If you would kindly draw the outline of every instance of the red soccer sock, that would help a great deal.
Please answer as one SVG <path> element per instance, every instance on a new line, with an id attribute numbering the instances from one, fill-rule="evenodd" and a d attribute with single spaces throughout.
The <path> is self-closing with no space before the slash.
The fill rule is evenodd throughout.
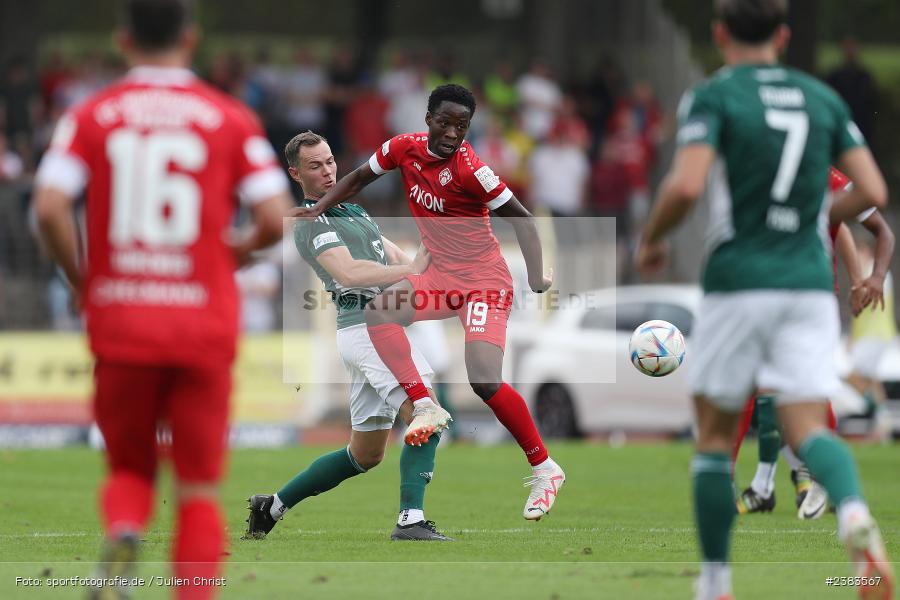
<path id="1" fill-rule="evenodd" d="M 219 568 L 225 540 L 224 525 L 219 505 L 211 499 L 196 498 L 181 503 L 177 517 L 177 528 L 173 551 L 174 572 L 175 577 L 185 579 L 187 584 L 178 586 L 176 596 L 180 600 L 204 600 L 213 597 L 220 586 L 216 586 L 214 581 L 219 575 Z"/>
<path id="2" fill-rule="evenodd" d="M 828 414 L 828 427 L 832 432 L 836 432 L 837 420 L 830 400 L 827 404 Z"/>
<path id="3" fill-rule="evenodd" d="M 539 464 L 548 458 L 548 454 L 524 400 L 518 392 L 507 383 L 503 383 L 495 394 L 485 402 L 492 410 L 500 423 L 504 425 L 524 451 L 529 462 L 533 466 Z"/>
<path id="4" fill-rule="evenodd" d="M 119 470 L 111 473 L 107 478 L 101 490 L 100 509 L 105 531 L 108 537 L 114 537 L 125 532 L 140 532 L 144 530 L 151 514 L 153 502 L 153 482 L 131 472 Z"/>
<path id="5" fill-rule="evenodd" d="M 754 395 L 748 400 L 742 415 L 732 453 L 731 470 L 732 479 L 734 478 L 735 466 L 738 455 L 743 442 L 751 426 L 755 404 L 756 396 Z"/>
<path id="6" fill-rule="evenodd" d="M 399 324 L 387 323 L 368 327 L 368 332 L 373 345 L 379 356 L 407 393 L 411 401 L 429 397 L 428 391 L 425 386 L 412 358 L 411 348 L 404 329 Z"/>

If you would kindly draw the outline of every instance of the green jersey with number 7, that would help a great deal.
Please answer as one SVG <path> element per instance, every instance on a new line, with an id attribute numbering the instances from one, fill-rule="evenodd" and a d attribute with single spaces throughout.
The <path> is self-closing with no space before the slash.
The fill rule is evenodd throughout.
<path id="1" fill-rule="evenodd" d="M 865 143 L 844 102 L 827 85 L 797 70 L 773 65 L 744 65 L 721 68 L 717 73 L 685 93 L 679 107 L 678 145 L 709 144 L 718 154 L 706 189 L 710 199 L 710 218 L 706 239 L 706 262 L 703 275 L 703 287 L 706 292 L 727 292 L 752 289 L 832 289 L 831 246 L 828 235 L 828 168 L 845 150 Z"/>

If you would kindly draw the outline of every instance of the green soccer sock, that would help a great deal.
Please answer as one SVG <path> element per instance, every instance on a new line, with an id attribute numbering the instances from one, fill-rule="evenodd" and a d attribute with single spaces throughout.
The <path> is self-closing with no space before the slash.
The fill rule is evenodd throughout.
<path id="1" fill-rule="evenodd" d="M 440 440 L 440 433 L 433 433 L 426 444 L 419 446 L 404 445 L 400 457 L 400 510 L 413 509 L 423 510 L 426 485 L 432 480 L 435 462 L 435 453 Z"/>
<path id="2" fill-rule="evenodd" d="M 862 499 L 862 490 L 855 461 L 849 449 L 844 442 L 837 438 L 829 431 L 822 431 L 813 434 L 801 443 L 797 453 L 806 464 L 814 479 L 824 487 L 832 503 L 838 508 L 844 500 L 851 498 Z"/>
<path id="3" fill-rule="evenodd" d="M 692 460 L 691 469 L 693 480 L 695 518 L 704 561 L 726 562 L 728 558 L 731 528 L 736 513 L 736 509 L 730 474 L 730 457 L 724 453 L 697 453 Z"/>
<path id="4" fill-rule="evenodd" d="M 767 395 L 759 395 L 756 400 L 759 454 L 759 463 L 776 463 L 781 445 L 781 436 L 773 396 Z"/>
<path id="5" fill-rule="evenodd" d="M 343 481 L 366 471 L 356 461 L 350 453 L 349 446 L 330 453 L 322 455 L 314 461 L 303 471 L 290 480 L 277 494 L 282 503 L 289 509 L 307 497 L 314 496 L 334 488 Z"/>

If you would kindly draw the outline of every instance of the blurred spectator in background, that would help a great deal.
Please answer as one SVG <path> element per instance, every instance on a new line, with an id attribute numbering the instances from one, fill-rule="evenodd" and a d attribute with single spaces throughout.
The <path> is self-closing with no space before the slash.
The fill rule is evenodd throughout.
<path id="1" fill-rule="evenodd" d="M 352 165 L 356 165 L 368 159 L 374 149 L 392 136 L 387 127 L 389 103 L 387 99 L 377 91 L 368 79 L 362 79 L 356 93 L 346 109 L 342 126 L 345 133 L 348 152 L 350 156 Z"/>
<path id="2" fill-rule="evenodd" d="M 408 54 L 401 49 L 392 54 L 390 64 L 381 74 L 378 79 L 378 91 L 389 100 L 398 95 L 408 93 L 421 87 L 421 78 L 416 67 L 412 62 Z"/>
<path id="3" fill-rule="evenodd" d="M 18 180 L 24 174 L 24 164 L 19 155 L 9 148 L 7 135 L 0 133 L 0 183 L 11 182 Z"/>
<path id="4" fill-rule="evenodd" d="M 258 113 L 266 129 L 270 136 L 280 117 L 279 88 L 281 76 L 277 67 L 272 64 L 270 50 L 265 47 L 261 47 L 256 52 L 252 66 L 248 70 L 244 83 L 241 96 L 245 103 Z"/>
<path id="5" fill-rule="evenodd" d="M 458 58 L 453 52 L 444 52 L 437 58 L 432 67 L 427 73 L 425 81 L 425 86 L 429 92 L 440 85 L 451 83 L 455 83 L 463 86 L 469 89 L 473 88 L 471 81 L 464 71 L 460 70 L 458 64 Z"/>
<path id="6" fill-rule="evenodd" d="M 590 132 L 585 122 L 577 112 L 577 106 L 573 97 L 569 96 L 564 96 L 559 106 L 553 130 L 556 135 L 566 139 L 571 144 L 576 146 L 584 152 L 589 148 L 590 142 Z"/>
<path id="7" fill-rule="evenodd" d="M 522 122 L 522 113 L 515 113 L 513 126 L 506 131 L 504 136 L 509 144 L 518 155 L 518 167 L 514 179 L 520 187 L 522 196 L 516 195 L 526 207 L 533 211 L 534 207 L 530 196 L 529 189 L 531 177 L 530 166 L 530 157 L 536 145 L 535 140 L 525 132 Z"/>
<path id="8" fill-rule="evenodd" d="M 275 299 L 281 288 L 281 271 L 278 265 L 274 262 L 274 258 L 267 257 L 264 259 L 242 268 L 235 273 L 236 282 L 241 295 L 241 322 L 243 332 L 260 333 L 272 331 L 276 324 Z M 280 258 L 281 246 L 276 244 L 277 249 Z"/>
<path id="9" fill-rule="evenodd" d="M 618 128 L 625 127 L 637 133 L 645 147 L 647 170 L 651 169 L 655 159 L 657 146 L 663 141 L 667 129 L 663 111 L 656 98 L 651 84 L 643 79 L 634 84 L 628 94 L 620 98 L 615 107 L 609 121 L 610 134 L 616 135 Z"/>
<path id="10" fill-rule="evenodd" d="M 45 114 L 51 111 L 53 106 L 56 95 L 60 87 L 66 83 L 72 76 L 72 72 L 68 66 L 61 52 L 57 51 L 52 51 L 41 70 L 39 83 L 41 93 L 42 107 Z"/>
<path id="11" fill-rule="evenodd" d="M 311 130 L 322 130 L 325 123 L 325 109 L 324 102 L 327 85 L 327 76 L 314 57 L 309 48 L 299 48 L 295 54 L 293 64 L 283 73 L 282 88 L 283 98 L 282 103 L 285 108 L 286 126 L 292 132 Z M 276 146 L 283 147 L 284 143 Z"/>
<path id="12" fill-rule="evenodd" d="M 26 59 L 20 56 L 11 59 L 0 82 L 0 120 L 7 138 L 9 147 L 15 150 L 19 157 L 30 164 L 32 158 L 31 145 L 38 100 L 37 85 L 30 73 Z"/>
<path id="13" fill-rule="evenodd" d="M 519 98 L 513 68 L 509 62 L 505 61 L 497 64 L 486 77 L 483 91 L 486 102 L 491 106 L 501 123 L 502 127 L 507 128 L 513 123 L 514 111 L 518 108 Z"/>
<path id="14" fill-rule="evenodd" d="M 617 98 L 621 91 L 623 77 L 620 68 L 610 57 L 604 57 L 597 65 L 592 74 L 584 84 L 578 88 L 577 96 L 578 110 L 585 120 L 591 133 L 591 155 L 595 156 L 598 152 L 607 128 L 607 124 Z"/>
<path id="15" fill-rule="evenodd" d="M 233 53 L 226 54 L 228 55 L 221 54 L 213 57 L 208 69 L 206 79 L 212 86 L 232 96 L 238 96 L 243 82 L 243 66 L 242 61 L 239 56 Z"/>
<path id="16" fill-rule="evenodd" d="M 600 144 L 600 152 L 592 167 L 590 190 L 590 212 L 597 217 L 612 217 L 616 219 L 615 226 L 617 255 L 617 273 L 625 277 L 631 264 L 629 246 L 631 240 L 628 209 L 632 186 L 629 174 L 621 167 L 615 144 L 607 138 Z"/>
<path id="17" fill-rule="evenodd" d="M 71 77 L 66 78 L 57 88 L 57 100 L 60 106 L 64 110 L 87 99 L 91 95 L 104 87 L 111 81 L 115 74 L 105 70 L 102 54 L 94 52 L 89 54 L 76 64 Z"/>
<path id="18" fill-rule="evenodd" d="M 364 77 L 361 81 L 355 96 L 347 108 L 343 124 L 347 146 L 346 156 L 350 160 L 342 161 L 352 169 L 367 161 L 375 149 L 392 136 L 388 129 L 388 118 L 389 102 L 375 87 L 368 77 Z M 376 202 L 384 202 L 393 198 L 399 200 L 396 196 L 398 191 L 396 177 L 382 177 L 372 183 L 361 192 L 361 197 Z M 418 114 L 421 116 L 421 106 Z"/>
<path id="19" fill-rule="evenodd" d="M 518 79 L 516 86 L 520 101 L 520 109 L 522 117 L 522 125 L 526 133 L 536 140 L 541 141 L 545 139 L 553 126 L 557 111 L 562 99 L 562 94 L 559 86 L 551 74 L 550 68 L 543 59 L 536 59 L 532 64 L 530 70 Z"/>
<path id="20" fill-rule="evenodd" d="M 430 90 L 425 89 L 425 72 L 423 66 L 417 66 L 412 69 L 409 87 L 404 86 L 395 96 L 388 96 L 389 105 L 388 116 L 388 126 L 392 135 L 408 132 L 415 132 L 424 131 L 426 127 L 422 114 L 422 108 L 426 106 Z"/>
<path id="21" fill-rule="evenodd" d="M 644 221 L 649 211 L 650 196 L 649 185 L 649 173 L 651 166 L 652 148 L 639 124 L 636 112 L 623 110 L 615 114 L 611 126 L 612 133 L 608 139 L 611 155 L 615 157 L 615 163 L 625 176 L 628 183 L 628 207 L 629 247 L 634 248 L 638 234 L 642 229 Z"/>
<path id="22" fill-rule="evenodd" d="M 871 74 L 859 61 L 857 44 L 855 38 L 848 36 L 842 42 L 843 64 L 827 75 L 826 80 L 842 97 L 849 106 L 854 120 L 865 137 L 871 145 L 874 125 L 874 115 L 876 110 L 877 96 L 877 91 L 874 79 Z"/>
<path id="23" fill-rule="evenodd" d="M 531 179 L 529 191 L 534 208 L 542 207 L 554 216 L 565 217 L 579 216 L 583 211 L 585 195 L 587 190 L 590 167 L 584 151 L 578 144 L 579 140 L 574 140 L 567 136 L 565 131 L 554 129 L 548 137 L 547 141 L 539 144 L 530 156 Z"/>
<path id="24" fill-rule="evenodd" d="M 325 111 L 326 119 L 324 134 L 329 141 L 333 154 L 339 158 L 339 163 L 346 164 L 346 154 L 345 132 L 348 136 L 350 132 L 345 130 L 345 115 L 347 108 L 353 100 L 360 77 L 360 70 L 355 51 L 349 47 L 343 46 L 337 49 L 332 58 L 328 73 L 328 85 L 326 93 Z"/>

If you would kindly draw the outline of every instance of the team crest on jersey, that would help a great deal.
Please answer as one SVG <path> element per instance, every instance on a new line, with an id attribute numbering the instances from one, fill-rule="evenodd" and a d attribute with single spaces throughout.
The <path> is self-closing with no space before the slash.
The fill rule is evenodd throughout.
<path id="1" fill-rule="evenodd" d="M 442 186 L 446 186 L 450 182 L 452 178 L 452 173 L 451 175 L 450 169 L 445 167 L 439 174 L 439 181 Z"/>

